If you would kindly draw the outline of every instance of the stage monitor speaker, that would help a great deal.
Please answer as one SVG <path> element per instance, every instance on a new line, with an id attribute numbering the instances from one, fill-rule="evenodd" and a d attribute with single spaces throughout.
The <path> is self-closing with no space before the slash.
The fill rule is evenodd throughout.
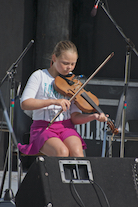
<path id="1" fill-rule="evenodd" d="M 95 158 L 91 157 L 79 158 L 71 158 L 49 157 L 43 156 L 45 157 L 38 157 L 35 161 L 31 166 L 22 183 L 15 197 L 15 202 L 17 207 L 75 207 L 79 206 L 84 207 L 110 207 L 128 207 L 132 206 L 134 207 L 138 207 L 138 198 L 137 175 L 137 169 L 138 165 L 136 161 L 138 159 L 128 158 Z"/>

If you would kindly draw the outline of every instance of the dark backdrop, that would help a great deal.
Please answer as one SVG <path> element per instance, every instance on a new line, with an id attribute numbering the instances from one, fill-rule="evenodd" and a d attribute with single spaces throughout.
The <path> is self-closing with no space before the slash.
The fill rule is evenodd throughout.
<path id="1" fill-rule="evenodd" d="M 90 14 L 93 7 L 93 1 L 89 0 L 74 0 L 73 3 L 72 40 L 76 43 L 79 51 L 79 57 L 78 66 L 76 72 L 81 74 L 85 73 L 88 77 L 102 62 L 112 51 L 116 53 L 110 62 L 95 76 L 98 77 L 111 79 L 124 79 L 124 72 L 126 49 L 127 43 L 104 11 L 100 5 L 97 11 L 97 15 L 93 18 Z M 138 35 L 138 21 L 137 14 L 138 2 L 137 0 L 133 0 L 133 5 L 131 0 L 124 0 L 118 1 L 113 0 L 109 1 L 107 5 L 107 1 L 103 1 L 107 10 L 109 9 L 110 14 L 123 31 L 127 38 L 130 38 L 135 45 L 136 49 L 138 49 L 138 43 L 137 39 Z M 138 74 L 137 70 L 138 58 L 133 51 L 132 54 L 131 68 L 130 79 L 138 79 Z"/>
<path id="2" fill-rule="evenodd" d="M 60 0 L 49 1 L 39 0 L 31 0 L 29 1 L 25 0 L 19 3 L 15 0 L 11 2 L 7 1 L 1 1 L 0 24 L 1 29 L 0 32 L 0 54 L 1 52 L 0 61 L 0 67 L 1 71 L 0 76 L 0 80 L 4 77 L 6 71 L 18 57 L 31 39 L 35 39 L 35 44 L 28 52 L 21 63 L 19 64 L 16 77 L 17 81 L 22 81 L 23 85 L 30 74 L 36 69 L 43 67 L 48 67 L 49 63 L 48 59 L 52 51 L 55 44 L 61 39 L 71 39 L 77 46 L 79 53 L 79 58 L 75 73 L 81 74 L 90 75 L 112 51 L 116 53 L 115 54 L 111 61 L 95 76 L 107 79 L 124 79 L 124 71 L 126 48 L 126 43 L 109 18 L 100 6 L 97 11 L 97 15 L 93 18 L 90 14 L 94 4 L 94 0 L 70 0 L 66 1 Z M 137 12 L 138 4 L 137 0 L 133 0 L 133 6 L 131 0 L 126 0 L 118 1 L 112 0 L 114 1 L 108 1 L 108 5 L 111 15 L 124 32 L 127 37 L 130 38 L 135 45 L 136 49 L 138 48 L 138 43 L 137 39 L 138 33 L 138 23 Z M 132 51 L 131 72 L 131 79 L 137 79 L 137 64 L 138 60 L 136 55 Z"/>

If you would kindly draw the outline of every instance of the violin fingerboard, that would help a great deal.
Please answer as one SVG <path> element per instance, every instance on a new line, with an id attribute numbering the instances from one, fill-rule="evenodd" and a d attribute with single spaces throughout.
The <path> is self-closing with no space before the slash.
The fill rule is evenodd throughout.
<path id="1" fill-rule="evenodd" d="M 103 113 L 103 112 L 95 103 L 84 91 L 81 95 L 95 110 L 99 113 Z"/>

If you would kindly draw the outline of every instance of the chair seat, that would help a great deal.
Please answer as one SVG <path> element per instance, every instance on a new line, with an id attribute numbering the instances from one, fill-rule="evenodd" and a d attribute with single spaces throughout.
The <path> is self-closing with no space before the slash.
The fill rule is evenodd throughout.
<path id="1" fill-rule="evenodd" d="M 25 156 L 23 157 L 30 156 L 44 156 L 44 154 L 40 152 L 38 153 L 33 155 L 29 154 L 31 155 L 28 155 L 21 153 L 21 156 Z"/>

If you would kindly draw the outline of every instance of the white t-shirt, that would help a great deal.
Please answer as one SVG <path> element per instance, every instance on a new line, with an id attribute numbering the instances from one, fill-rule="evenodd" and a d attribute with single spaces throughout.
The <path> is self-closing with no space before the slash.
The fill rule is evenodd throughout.
<path id="1" fill-rule="evenodd" d="M 43 99 L 69 99 L 69 98 L 62 95 L 55 90 L 53 86 L 54 79 L 49 73 L 47 69 L 42 69 L 44 70 L 38 70 L 33 73 L 30 77 L 23 92 L 21 99 L 21 103 L 25 100 L 30 99 L 28 98 Z M 60 110 L 61 112 L 62 107 L 61 106 L 51 105 L 50 106 L 42 108 L 37 110 L 33 110 L 32 113 L 32 119 L 35 120 L 40 120 L 51 121 Z M 70 119 L 71 117 L 70 115 L 74 112 L 81 112 L 78 108 L 74 103 L 73 101 L 72 101 L 70 109 L 65 112 L 63 112 L 57 117 L 55 121 L 60 121 Z"/>

